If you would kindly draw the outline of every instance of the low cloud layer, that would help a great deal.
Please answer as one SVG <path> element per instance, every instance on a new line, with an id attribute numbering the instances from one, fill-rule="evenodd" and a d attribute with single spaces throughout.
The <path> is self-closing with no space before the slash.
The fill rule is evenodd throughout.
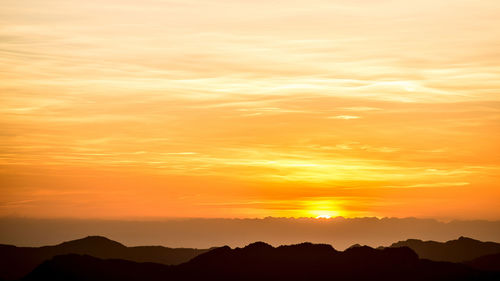
<path id="1" fill-rule="evenodd" d="M 342 250 L 357 243 L 374 247 L 387 246 L 394 242 L 411 238 L 426 240 L 446 241 L 465 236 L 485 241 L 493 241 L 500 242 L 500 221 L 454 221 L 446 223 L 428 219 L 367 218 L 347 219 L 342 218 L 324 219 L 301 219 L 279 218 L 251 219 L 193 219 L 150 221 L 83 220 L 44 220 L 12 218 L 2 218 L 0 222 L 0 243 L 22 246 L 35 246 L 55 244 L 91 235 L 102 235 L 130 246 L 137 245 L 161 245 L 171 247 L 185 247 L 206 248 L 225 245 L 233 247 L 243 246 L 256 241 L 262 241 L 275 245 L 298 243 L 306 241 L 310 242 L 331 244 L 337 249 Z"/>

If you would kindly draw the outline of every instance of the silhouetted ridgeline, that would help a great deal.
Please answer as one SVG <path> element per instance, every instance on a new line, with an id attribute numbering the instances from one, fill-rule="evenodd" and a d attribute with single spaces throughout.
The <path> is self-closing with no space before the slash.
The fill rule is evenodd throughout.
<path id="1" fill-rule="evenodd" d="M 470 261 L 479 257 L 492 254 L 500 253 L 500 244 L 492 242 L 483 242 L 469 238 L 463 237 L 458 238 L 460 239 L 448 241 L 444 243 L 432 241 L 423 241 L 415 239 L 410 239 L 392 244 L 391 247 L 408 247 L 417 253 L 419 257 L 436 261 L 463 262 Z"/>
<path id="2" fill-rule="evenodd" d="M 500 273 L 475 270 L 465 265 L 445 262 L 437 262 L 419 259 L 415 253 L 407 247 L 395 248 L 374 249 L 366 246 L 354 247 L 342 252 L 337 251 L 329 245 L 318 245 L 307 243 L 297 245 L 274 247 L 259 241 L 244 248 L 232 249 L 228 247 L 221 247 L 202 254 L 188 262 L 177 266 L 170 266 L 151 263 L 139 263 L 121 260 L 104 260 L 85 255 L 71 255 L 57 256 L 43 263 L 22 280 L 24 281 L 47 280 L 77 280 L 81 281 L 92 280 L 124 280 L 128 281 L 169 280 L 261 280 L 267 281 L 286 280 L 387 280 L 499 280 Z"/>
<path id="3" fill-rule="evenodd" d="M 496 271 L 500 271 L 500 253 L 496 253 L 496 254 L 487 255 L 479 257 L 470 261 L 464 262 L 469 266 L 478 269 L 483 270 Z"/>
<path id="4" fill-rule="evenodd" d="M 19 279 L 27 274 L 44 261 L 52 258 L 57 255 L 74 254 L 84 254 L 100 258 L 107 259 L 115 258 L 139 262 L 153 262 L 165 264 L 179 264 L 188 261 L 192 258 L 209 250 L 181 248 L 169 248 L 158 246 L 127 247 L 117 242 L 108 239 L 104 237 L 94 236 L 89 236 L 87 238 L 66 242 L 53 246 L 46 246 L 38 248 L 18 247 L 7 245 L 0 245 L 0 279 L 9 280 Z"/>
<path id="5" fill-rule="evenodd" d="M 197 279 L 197 271 L 214 279 L 225 278 L 242 278 L 247 275 L 254 278 L 258 278 L 286 276 L 286 269 L 298 267 L 303 269 L 293 274 L 311 275 L 318 270 L 318 274 L 329 269 L 336 270 L 337 275 L 345 279 L 352 275 L 362 278 L 357 271 L 371 264 L 378 266 L 369 270 L 373 273 L 389 279 L 398 270 L 403 270 L 405 274 L 414 270 L 433 268 L 429 275 L 415 275 L 423 278 L 442 277 L 439 272 L 455 274 L 455 269 L 469 276 L 489 277 L 489 275 L 473 269 L 492 271 L 499 271 L 500 244 L 489 242 L 483 242 L 464 237 L 444 243 L 434 242 L 424 242 L 412 239 L 398 242 L 387 248 L 381 247 L 377 250 L 357 244 L 342 252 L 337 251 L 331 245 L 306 243 L 290 246 L 281 246 L 276 248 L 261 242 L 253 243 L 242 249 L 238 248 L 233 250 L 227 246 L 211 250 L 183 249 L 173 249 L 161 247 L 128 247 L 103 237 L 92 236 L 85 238 L 67 242 L 54 246 L 48 246 L 37 248 L 27 248 L 4 245 L 0 246 L 0 279 L 11 280 L 17 279 L 27 274 L 44 261 L 47 261 L 32 273 L 30 279 L 41 280 L 45 278 L 67 280 L 93 280 L 97 279 L 106 280 L 118 279 L 133 280 L 164 278 L 177 278 L 181 280 Z M 420 253 L 420 258 L 427 253 L 440 252 L 441 256 L 425 256 L 429 258 L 460 260 L 464 265 L 445 263 L 436 263 L 419 259 L 416 253 L 406 246 L 415 247 L 417 254 L 422 243 L 427 252 Z M 177 266 L 165 266 L 160 264 L 177 264 L 186 262 Z M 465 260 L 479 255 L 483 255 L 470 261 Z M 320 275 L 315 277 L 321 280 L 324 276 Z M 83 256 L 63 254 L 84 254 Z M 146 261 L 156 263 L 136 263 Z M 97 259 L 93 257 L 105 258 L 106 260 Z M 266 276 L 259 276 L 251 274 L 261 274 Z M 342 270 L 348 270 L 341 275 Z M 146 272 L 152 272 L 150 277 Z M 118 269 L 125 266 L 124 270 Z"/>
<path id="6" fill-rule="evenodd" d="M 425 240 L 446 241 L 462 236 L 470 237 L 484 241 L 500 242 L 500 221 L 454 221 L 446 223 L 430 219 L 401 218 L 358 218 L 346 219 L 341 217 L 329 219 L 304 219 L 282 218 L 248 219 L 176 219 L 152 221 L 85 220 L 0 218 L 0 243 L 27 246 L 49 245 L 91 235 L 99 235 L 111 238 L 127 245 L 165 245 L 172 247 L 206 248 L 227 245 L 234 247 L 241 247 L 256 241 L 265 241 L 271 245 L 296 244 L 305 241 L 330 244 L 342 250 L 356 243 L 373 247 L 388 246 L 392 243 L 410 238 L 416 238 Z"/>

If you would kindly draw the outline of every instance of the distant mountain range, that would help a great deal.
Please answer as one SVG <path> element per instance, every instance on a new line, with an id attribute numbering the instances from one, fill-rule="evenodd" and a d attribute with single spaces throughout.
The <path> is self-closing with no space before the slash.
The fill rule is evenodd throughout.
<path id="1" fill-rule="evenodd" d="M 483 242 L 464 237 L 444 243 L 411 239 L 394 243 L 389 247 L 374 249 L 367 246 L 355 245 L 344 251 L 337 251 L 331 245 L 306 243 L 288 246 L 273 247 L 263 242 L 253 243 L 243 248 L 232 249 L 227 246 L 208 250 L 188 249 L 174 249 L 162 247 L 128 247 L 103 237 L 93 236 L 86 238 L 67 242 L 54 246 L 48 246 L 37 248 L 27 248 L 4 245 L 0 245 L 0 280 L 15 280 L 25 276 L 23 280 L 158 280 L 500 280 L 500 244 L 491 242 Z"/>
<path id="2" fill-rule="evenodd" d="M 0 279 L 9 280 L 19 279 L 27 274 L 44 261 L 59 255 L 74 254 L 90 255 L 91 256 L 104 259 L 120 259 L 138 262 L 152 262 L 170 265 L 180 264 L 187 261 L 200 254 L 207 252 L 209 249 L 169 248 L 158 246 L 150 246 L 128 247 L 104 237 L 96 236 L 90 236 L 85 238 L 62 243 L 54 246 L 34 247 L 19 247 L 8 245 L 0 245 Z"/>

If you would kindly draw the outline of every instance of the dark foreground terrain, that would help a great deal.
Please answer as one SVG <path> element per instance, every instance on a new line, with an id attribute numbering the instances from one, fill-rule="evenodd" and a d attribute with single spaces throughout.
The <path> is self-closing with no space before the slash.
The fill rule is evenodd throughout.
<path id="1" fill-rule="evenodd" d="M 65 245 L 65 249 L 70 252 L 70 245 L 82 251 L 76 253 L 55 255 L 48 258 L 24 276 L 22 280 L 172 280 L 395 280 L 500 280 L 499 255 L 496 251 L 498 244 L 489 242 L 482 242 L 467 238 L 462 238 L 444 243 L 426 245 L 436 246 L 437 253 L 444 244 L 449 251 L 448 259 L 460 254 L 461 263 L 423 259 L 414 250 L 409 247 L 395 243 L 391 247 L 374 249 L 366 246 L 354 246 L 344 251 L 337 251 L 331 245 L 304 243 L 296 245 L 273 247 L 262 242 L 253 243 L 243 248 L 232 249 L 226 246 L 209 250 L 179 249 L 179 258 L 162 258 L 161 254 L 149 257 L 138 255 L 131 255 L 128 251 L 120 248 L 132 249 L 102 237 L 89 237 L 84 239 L 67 242 L 54 247 Z M 16 262 L 29 258 L 29 254 L 13 248 L 3 245 L 12 252 L 6 253 L 4 248 L 0 248 L 1 262 L 0 266 L 1 272 L 11 274 L 0 277 L 9 281 L 10 276 L 19 275 L 21 271 L 16 271 Z M 184 251 L 188 251 L 193 258 L 179 265 L 178 260 L 189 259 Z M 409 240 L 413 246 L 428 243 L 416 240 Z M 111 249 L 116 249 L 111 256 L 101 256 Z M 171 252 L 161 247 L 163 255 L 170 256 Z M 463 260 L 463 257 L 474 257 L 470 260 Z M 468 245 L 475 249 L 467 249 Z M 20 251 L 15 255 L 15 249 Z"/>
<path id="2" fill-rule="evenodd" d="M 138 262 L 152 262 L 171 265 L 183 263 L 188 261 L 198 255 L 210 251 L 206 249 L 174 248 L 168 248 L 160 246 L 151 246 L 127 247 L 115 241 L 99 236 L 90 236 L 85 238 L 66 242 L 54 246 L 34 247 L 18 247 L 10 245 L 0 245 L 0 280 L 15 280 L 23 277 L 29 273 L 43 262 L 59 255 L 76 254 L 88 255 L 99 258 L 106 259 L 120 259 Z"/>

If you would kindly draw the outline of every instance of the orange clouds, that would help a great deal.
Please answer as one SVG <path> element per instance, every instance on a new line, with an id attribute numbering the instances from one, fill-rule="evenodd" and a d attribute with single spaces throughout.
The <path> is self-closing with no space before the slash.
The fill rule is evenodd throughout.
<path id="1" fill-rule="evenodd" d="M 193 216 L 318 216 L 322 215 L 431 216 L 462 218 L 497 218 L 498 187 L 500 128 L 500 63 L 497 54 L 500 6 L 492 1 L 420 1 L 318 1 L 312 2 L 212 1 L 49 1 L 8 1 L 0 13 L 0 53 L 0 119 L 2 129 L 0 158 L 2 182 L 0 208 L 1 215 L 102 217 Z M 429 208 L 430 204 L 449 206 Z"/>

